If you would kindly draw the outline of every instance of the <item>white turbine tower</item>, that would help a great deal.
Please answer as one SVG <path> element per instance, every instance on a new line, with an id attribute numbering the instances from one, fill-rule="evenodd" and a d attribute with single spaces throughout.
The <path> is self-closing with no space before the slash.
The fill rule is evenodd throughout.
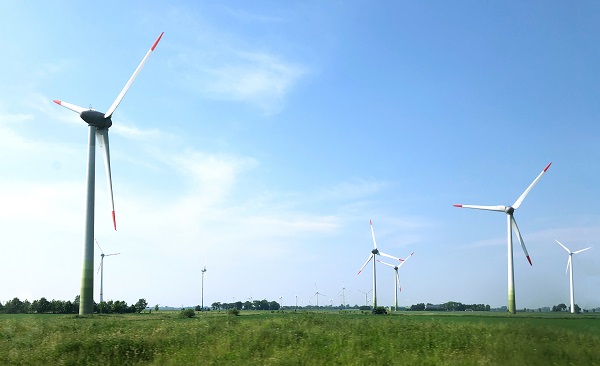
<path id="1" fill-rule="evenodd" d="M 104 302 L 103 301 L 103 264 L 104 258 L 110 256 L 118 255 L 121 253 L 115 253 L 107 254 L 105 255 L 102 250 L 102 249 L 96 239 L 96 243 L 101 252 L 101 262 L 99 268 L 99 270 L 101 275 L 100 288 L 100 303 Z"/>
<path id="2" fill-rule="evenodd" d="M 203 301 L 204 295 L 204 278 L 205 272 L 207 272 L 206 266 L 205 265 L 201 271 L 202 282 L 201 287 L 201 311 L 204 311 Z"/>
<path id="3" fill-rule="evenodd" d="M 375 256 L 378 255 L 383 256 L 397 260 L 401 260 L 400 258 L 389 255 L 379 251 L 377 247 L 373 227 L 371 219 L 370 221 L 370 225 L 372 236 L 374 248 L 369 256 L 367 260 L 363 265 L 358 272 L 359 276 L 364 268 L 369 262 L 369 261 L 373 260 L 373 279 L 372 277 L 373 283 L 372 287 L 373 293 L 373 302 L 372 300 L 373 309 L 377 309 L 376 286 L 376 265 Z"/>
<path id="4" fill-rule="evenodd" d="M 395 265 L 384 262 L 380 260 L 377 261 L 392 268 L 393 268 L 395 272 L 395 282 L 394 289 L 395 307 L 395 311 L 398 311 L 398 290 L 402 291 L 401 290 L 400 283 L 398 272 L 398 270 L 414 253 L 413 251 L 411 254 L 398 265 Z"/>
<path id="5" fill-rule="evenodd" d="M 572 258 L 573 254 L 577 254 L 587 250 L 591 248 L 591 247 L 586 248 L 578 251 L 572 252 L 567 247 L 557 240 L 556 241 L 557 243 L 566 250 L 569 254 L 566 271 L 569 271 L 570 275 L 570 311 L 571 313 L 575 313 L 574 302 L 574 290 L 573 269 L 573 265 Z"/>
<path id="6" fill-rule="evenodd" d="M 454 207 L 504 212 L 507 216 L 507 232 L 508 238 L 507 242 L 508 246 L 508 309 L 509 313 L 514 314 L 516 313 L 515 293 L 514 282 L 513 248 L 512 231 L 514 230 L 521 244 L 523 250 L 528 261 L 532 266 L 532 263 L 527 251 L 523 240 L 513 215 L 514 211 L 519 208 L 524 199 L 546 171 L 550 168 L 551 163 L 549 163 L 537 177 L 515 202 L 512 206 L 504 206 L 500 205 L 494 206 L 465 205 L 459 204 L 454 204 Z"/>
<path id="7" fill-rule="evenodd" d="M 54 102 L 79 114 L 82 119 L 88 124 L 89 130 L 88 138 L 87 169 L 86 211 L 85 216 L 84 255 L 81 286 L 79 315 L 92 314 L 94 303 L 93 299 L 94 237 L 94 212 L 95 190 L 95 138 L 97 138 L 104 157 L 112 215 L 113 224 L 116 231 L 116 223 L 112 187 L 108 130 L 112 125 L 111 117 L 142 68 L 162 37 L 162 32 L 143 59 L 106 113 L 80 107 L 76 105 L 58 100 L 54 100 Z"/>

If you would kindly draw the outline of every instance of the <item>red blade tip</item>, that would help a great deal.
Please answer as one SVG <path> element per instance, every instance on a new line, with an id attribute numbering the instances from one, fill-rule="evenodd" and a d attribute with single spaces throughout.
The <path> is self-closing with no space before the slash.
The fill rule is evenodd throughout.
<path id="1" fill-rule="evenodd" d="M 116 212 L 112 211 L 112 217 L 115 231 L 117 230 L 116 228 L 116 224 L 115 213 Z"/>
<path id="2" fill-rule="evenodd" d="M 55 103 L 61 105 L 61 101 L 59 100 L 53 100 Z"/>
<path id="3" fill-rule="evenodd" d="M 454 207 L 458 207 L 461 208 L 462 206 L 462 204 L 453 204 Z"/>
<path id="4" fill-rule="evenodd" d="M 546 172 L 549 168 L 552 163 L 551 161 L 545 168 L 543 171 Z"/>
<path id="5" fill-rule="evenodd" d="M 151 51 L 154 51 L 155 48 L 159 42 L 164 33 L 165 32 L 162 32 L 151 48 Z"/>
<path id="6" fill-rule="evenodd" d="M 372 220 L 370 218 L 370 225 L 372 225 Z"/>
<path id="7" fill-rule="evenodd" d="M 532 267 L 532 262 L 529 256 L 526 256 L 526 257 Z"/>

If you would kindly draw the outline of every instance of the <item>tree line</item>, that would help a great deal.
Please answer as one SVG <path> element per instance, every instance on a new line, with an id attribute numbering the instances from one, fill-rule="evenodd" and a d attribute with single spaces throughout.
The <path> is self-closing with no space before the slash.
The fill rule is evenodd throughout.
<path id="1" fill-rule="evenodd" d="M 17 296 L 4 304 L 0 303 L 0 313 L 11 314 L 27 313 L 42 314 L 79 314 L 80 297 L 78 294 L 73 301 L 52 300 L 48 300 L 44 297 L 32 302 L 27 300 L 21 301 Z M 147 307 L 147 301 L 143 298 L 138 300 L 135 304 L 128 305 L 125 301 L 115 301 L 111 300 L 107 302 L 94 303 L 94 313 L 112 314 L 135 313 L 139 313 Z"/>
<path id="2" fill-rule="evenodd" d="M 463 304 L 459 302 L 450 301 L 443 304 L 436 305 L 429 303 L 421 303 L 413 305 L 408 310 L 415 311 L 490 311 L 490 305 L 478 304 Z"/>

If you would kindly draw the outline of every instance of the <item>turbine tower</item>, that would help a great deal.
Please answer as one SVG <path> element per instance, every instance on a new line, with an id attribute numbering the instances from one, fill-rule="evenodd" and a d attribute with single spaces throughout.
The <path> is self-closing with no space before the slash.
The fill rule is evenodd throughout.
<path id="1" fill-rule="evenodd" d="M 119 253 L 104 254 L 96 239 L 96 243 L 101 252 L 101 261 L 99 269 L 100 271 L 101 276 L 100 289 L 100 303 L 104 302 L 103 301 L 103 265 L 104 257 L 117 255 L 121 254 Z"/>
<path id="2" fill-rule="evenodd" d="M 401 290 L 400 283 L 398 272 L 398 270 L 414 253 L 413 251 L 409 256 L 398 265 L 394 265 L 378 260 L 378 262 L 393 268 L 395 272 L 395 282 L 394 289 L 395 307 L 395 311 L 398 311 L 398 290 L 402 291 Z"/>
<path id="3" fill-rule="evenodd" d="M 204 275 L 207 270 L 205 265 L 204 267 L 201 271 L 202 275 L 202 279 L 201 294 L 201 311 L 204 311 L 203 301 L 204 293 L 203 289 L 204 283 Z"/>
<path id="4" fill-rule="evenodd" d="M 512 206 L 504 206 L 500 205 L 494 206 L 465 205 L 459 204 L 454 204 L 454 207 L 463 208 L 467 208 L 483 210 L 504 212 L 507 216 L 507 230 L 508 240 L 507 239 L 508 254 L 508 312 L 512 314 L 516 313 L 514 278 L 513 251 L 512 231 L 514 230 L 520 242 L 526 257 L 530 265 L 532 265 L 532 263 L 513 215 L 514 211 L 518 209 L 527 195 L 542 176 L 549 168 L 552 163 L 549 163 L 515 202 Z"/>
<path id="5" fill-rule="evenodd" d="M 556 241 L 557 243 L 566 250 L 569 254 L 566 271 L 569 271 L 570 275 L 570 312 L 575 314 L 575 310 L 574 305 L 575 307 L 574 298 L 574 290 L 573 269 L 573 265 L 572 258 L 573 254 L 577 254 L 587 250 L 591 248 L 591 247 L 586 248 L 578 251 L 572 252 L 567 247 L 557 240 Z"/>
<path id="6" fill-rule="evenodd" d="M 143 59 L 106 113 L 80 107 L 76 105 L 58 100 L 54 100 L 54 102 L 79 114 L 81 118 L 88 124 L 88 145 L 86 185 L 87 183 L 86 198 L 85 227 L 84 240 L 84 256 L 82 273 L 79 314 L 84 315 L 93 313 L 93 300 L 94 236 L 94 212 L 95 190 L 95 139 L 96 137 L 103 153 L 108 185 L 114 230 L 116 230 L 116 224 L 111 175 L 108 130 L 112 125 L 111 117 L 142 68 L 162 37 L 162 32 Z"/>
<path id="7" fill-rule="evenodd" d="M 374 248 L 366 261 L 358 272 L 359 276 L 364 268 L 369 262 L 369 261 L 373 260 L 373 274 L 372 278 L 373 282 L 372 288 L 373 292 L 373 299 L 372 303 L 373 305 L 373 309 L 376 309 L 377 305 L 376 290 L 376 265 L 375 256 L 378 255 L 383 256 L 397 260 L 401 260 L 400 258 L 389 255 L 379 251 L 377 247 L 373 227 L 371 219 L 370 221 L 370 225 L 373 242 Z"/>

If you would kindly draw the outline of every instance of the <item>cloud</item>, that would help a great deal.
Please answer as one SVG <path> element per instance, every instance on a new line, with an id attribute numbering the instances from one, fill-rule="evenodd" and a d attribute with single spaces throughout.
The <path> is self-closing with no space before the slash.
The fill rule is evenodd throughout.
<path id="1" fill-rule="evenodd" d="M 177 60 L 177 69 L 185 73 L 181 78 L 206 97 L 215 99 L 244 102 L 259 108 L 265 113 L 269 115 L 278 113 L 281 109 L 285 98 L 302 77 L 308 73 L 307 67 L 285 60 L 279 56 L 265 52 L 238 51 L 227 48 L 222 48 L 214 51 L 212 55 L 203 54 L 190 50 L 183 52 Z"/>

